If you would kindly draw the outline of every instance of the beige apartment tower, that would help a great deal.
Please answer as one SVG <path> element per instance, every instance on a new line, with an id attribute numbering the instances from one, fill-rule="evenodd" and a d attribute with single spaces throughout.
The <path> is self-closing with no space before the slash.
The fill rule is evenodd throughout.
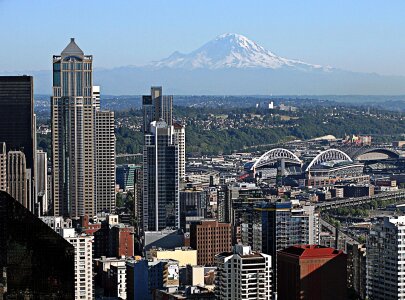
<path id="1" fill-rule="evenodd" d="M 96 212 L 113 212 L 115 208 L 115 144 L 114 121 L 114 112 L 97 110 L 96 113 L 96 194 Z"/>
<path id="2" fill-rule="evenodd" d="M 7 181 L 8 193 L 25 207 L 31 210 L 30 205 L 29 196 L 30 191 L 28 183 L 30 177 L 26 176 L 31 174 L 26 168 L 26 161 L 25 154 L 21 151 L 9 151 L 7 155 Z"/>
<path id="3" fill-rule="evenodd" d="M 0 145 L 0 191 L 4 191 L 7 192 L 7 157 L 6 146 L 4 142 L 1 142 Z"/>
<path id="4" fill-rule="evenodd" d="M 53 56 L 53 95 L 51 99 L 52 129 L 53 192 L 53 213 L 57 216 L 79 217 L 86 214 L 91 216 L 95 214 L 96 181 L 95 176 L 95 121 L 96 105 L 93 93 L 92 63 L 93 59 L 91 55 L 85 55 L 72 38 L 70 42 L 60 55 Z"/>

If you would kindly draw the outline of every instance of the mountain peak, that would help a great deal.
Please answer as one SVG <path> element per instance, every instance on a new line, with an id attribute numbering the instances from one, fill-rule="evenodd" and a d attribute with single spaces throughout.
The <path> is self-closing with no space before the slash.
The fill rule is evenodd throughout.
<path id="1" fill-rule="evenodd" d="M 278 56 L 253 41 L 242 35 L 234 33 L 226 33 L 216 37 L 199 48 L 187 54 L 182 54 L 177 51 L 168 57 L 160 61 L 154 62 L 149 66 L 157 68 L 165 68 L 200 69 L 244 68 L 266 68 L 275 69 L 284 68 L 305 70 L 310 69 L 318 69 L 322 66 L 313 65 L 294 60 L 286 59 Z"/>

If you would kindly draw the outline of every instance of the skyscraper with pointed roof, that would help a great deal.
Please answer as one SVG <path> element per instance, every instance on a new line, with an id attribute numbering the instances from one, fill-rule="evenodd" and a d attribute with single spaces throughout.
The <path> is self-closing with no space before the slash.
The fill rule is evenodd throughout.
<path id="1" fill-rule="evenodd" d="M 72 38 L 70 42 L 60 55 L 53 56 L 53 95 L 51 99 L 52 127 L 52 135 L 53 187 L 54 194 L 53 201 L 53 210 L 55 215 L 76 217 L 95 214 L 95 116 L 96 104 L 93 95 L 92 63 L 93 59 L 91 55 L 85 55 Z"/>

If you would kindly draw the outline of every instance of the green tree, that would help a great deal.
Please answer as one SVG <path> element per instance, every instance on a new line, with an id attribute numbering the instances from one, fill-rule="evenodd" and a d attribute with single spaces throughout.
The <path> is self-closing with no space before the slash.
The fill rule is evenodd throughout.
<path id="1" fill-rule="evenodd" d="M 117 193 L 116 196 L 116 207 L 119 207 L 120 208 L 124 206 L 124 202 L 123 198 L 122 193 Z"/>

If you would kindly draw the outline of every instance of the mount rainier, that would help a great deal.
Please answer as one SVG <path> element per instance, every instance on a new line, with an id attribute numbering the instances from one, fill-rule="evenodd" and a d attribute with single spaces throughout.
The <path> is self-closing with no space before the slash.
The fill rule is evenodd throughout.
<path id="1" fill-rule="evenodd" d="M 321 66 L 279 56 L 241 35 L 229 33 L 217 37 L 192 52 L 185 54 L 176 52 L 166 58 L 141 66 L 126 66 L 109 69 L 94 69 L 94 85 L 101 85 L 102 94 L 115 95 L 137 95 L 147 93 L 151 85 L 163 85 L 165 93 L 177 94 L 210 95 L 272 95 L 353 95 L 357 94 L 370 95 L 382 95 L 405 94 L 405 77 L 397 76 L 384 76 L 376 74 L 352 72 L 326 66 Z M 25 72 L 34 76 L 36 94 L 50 94 L 52 85 L 51 71 Z"/>
<path id="2" fill-rule="evenodd" d="M 205 68 L 214 70 L 224 68 L 268 68 L 272 69 L 287 68 L 305 70 L 322 69 L 322 66 L 305 63 L 297 60 L 293 60 L 280 57 L 262 47 L 244 36 L 238 34 L 231 33 L 221 35 L 194 51 L 188 54 L 183 54 L 177 51 L 167 58 L 160 61 L 154 62 L 148 65 L 157 68 L 175 68 L 194 69 Z"/>

